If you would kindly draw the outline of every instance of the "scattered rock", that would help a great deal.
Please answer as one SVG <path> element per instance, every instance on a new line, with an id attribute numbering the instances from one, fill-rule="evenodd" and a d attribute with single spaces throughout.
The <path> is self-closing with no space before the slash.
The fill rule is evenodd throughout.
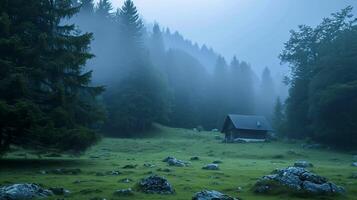
<path id="1" fill-rule="evenodd" d="M 190 160 L 193 161 L 197 161 L 201 159 L 197 156 L 193 156 L 195 157 L 191 157 Z"/>
<path id="2" fill-rule="evenodd" d="M 52 191 L 53 194 L 57 195 L 61 195 L 68 196 L 71 192 L 68 190 L 63 188 L 57 187 L 53 188 L 48 189 L 51 191 Z"/>
<path id="3" fill-rule="evenodd" d="M 154 168 L 156 166 L 154 164 L 146 163 L 145 162 L 143 166 L 149 168 Z"/>
<path id="4" fill-rule="evenodd" d="M 123 183 L 129 183 L 133 181 L 134 180 L 127 178 L 125 178 L 120 181 Z"/>
<path id="5" fill-rule="evenodd" d="M 219 132 L 219 130 L 217 129 L 212 129 L 211 132 Z"/>
<path id="6" fill-rule="evenodd" d="M 129 164 L 127 165 L 126 165 L 122 168 L 125 169 L 133 169 L 137 167 L 137 165 Z"/>
<path id="7" fill-rule="evenodd" d="M 114 195 L 121 196 L 129 196 L 134 195 L 134 194 L 131 188 L 127 188 L 129 189 L 121 189 L 114 192 Z"/>
<path id="8" fill-rule="evenodd" d="M 25 183 L 23 184 L 14 184 L 9 186 L 1 187 L 0 190 L 0 199 L 3 200 L 24 200 L 47 197 L 53 195 L 53 193 L 49 190 L 43 188 L 36 184 L 33 184 Z"/>
<path id="9" fill-rule="evenodd" d="M 255 192 L 260 193 L 281 192 L 279 193 L 288 192 L 302 192 L 310 194 L 340 194 L 344 193 L 344 188 L 336 185 L 334 183 L 328 182 L 326 178 L 313 173 L 309 171 L 304 168 L 298 167 L 287 167 L 289 168 L 275 170 L 271 175 L 264 176 L 257 181 L 254 188 Z"/>
<path id="10" fill-rule="evenodd" d="M 352 165 L 352 166 L 357 167 L 357 162 L 353 162 Z"/>
<path id="11" fill-rule="evenodd" d="M 180 160 L 177 159 L 173 157 L 170 156 L 166 158 L 162 161 L 164 162 L 167 162 L 170 166 L 183 167 L 187 166 L 188 164 L 187 162 Z"/>
<path id="12" fill-rule="evenodd" d="M 224 163 L 220 160 L 216 160 L 216 161 L 211 162 L 214 164 L 219 164 Z"/>
<path id="13" fill-rule="evenodd" d="M 202 169 L 209 170 L 219 170 L 219 168 L 218 164 L 210 163 L 212 164 L 207 164 L 206 166 L 202 167 Z"/>
<path id="14" fill-rule="evenodd" d="M 221 193 L 217 191 L 212 190 L 212 191 L 205 190 L 197 193 L 196 193 L 192 199 L 193 200 L 238 200 L 238 199 L 231 197 L 227 195 Z"/>
<path id="15" fill-rule="evenodd" d="M 153 175 L 141 180 L 138 185 L 139 189 L 143 192 L 146 193 L 165 194 L 173 194 L 174 192 L 174 190 L 170 183 L 169 184 L 168 180 L 163 177 L 157 176 L 158 175 Z"/>
<path id="16" fill-rule="evenodd" d="M 302 161 L 298 161 L 294 163 L 294 167 L 299 167 L 304 168 L 313 167 L 313 164 L 307 161 L 301 160 Z"/>
<path id="17" fill-rule="evenodd" d="M 123 174 L 119 171 L 113 170 L 114 171 L 109 171 L 105 173 L 108 175 L 110 175 L 117 176 L 121 174 Z"/>

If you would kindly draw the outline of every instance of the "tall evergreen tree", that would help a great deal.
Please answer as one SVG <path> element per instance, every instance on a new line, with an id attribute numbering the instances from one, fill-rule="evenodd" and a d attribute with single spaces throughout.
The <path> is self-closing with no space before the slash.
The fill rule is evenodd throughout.
<path id="1" fill-rule="evenodd" d="M 138 132 L 142 133 L 150 129 L 153 123 L 166 120 L 170 109 L 170 96 L 165 78 L 161 74 L 152 64 L 150 60 L 149 55 L 144 53 L 147 48 L 144 43 L 143 36 L 143 30 L 144 26 L 140 18 L 135 6 L 131 0 L 126 0 L 122 8 L 117 12 L 116 17 L 120 31 L 121 43 L 125 48 L 121 62 L 122 66 L 117 67 L 127 68 L 127 74 L 118 83 L 113 85 L 105 96 L 105 100 L 107 104 L 109 112 L 109 120 L 106 126 L 108 132 L 115 136 L 135 136 Z"/>
<path id="2" fill-rule="evenodd" d="M 263 115 L 269 119 L 270 121 L 272 118 L 274 105 L 276 100 L 275 85 L 269 69 L 268 67 L 265 67 L 262 74 L 261 79 L 260 87 L 259 89 L 257 103 L 257 112 Z"/>
<path id="3" fill-rule="evenodd" d="M 96 13 L 98 16 L 104 18 L 109 19 L 113 17 L 112 12 L 113 8 L 111 2 L 108 0 L 99 0 L 98 5 L 97 3 Z M 89 7 L 90 5 L 90 1 L 88 2 L 86 2 Z M 87 1 L 89 0 L 85 0 Z"/>
<path id="4" fill-rule="evenodd" d="M 125 0 L 124 4 L 121 9 L 117 12 L 117 16 L 120 26 L 120 31 L 124 40 L 124 45 L 128 48 L 129 52 L 133 57 L 134 53 L 138 51 L 138 50 L 142 50 L 143 44 L 143 37 L 144 25 L 134 4 L 132 0 Z"/>
<path id="5" fill-rule="evenodd" d="M 79 9 L 71 6 L 72 2 L 68 0 L 57 1 L 39 0 L 17 0 L 15 1 L 3 1 L 0 7 L 2 15 L 0 21 L 0 40 L 5 42 L 0 42 L 2 68 L 0 78 L 1 85 L 0 106 L 1 120 L 0 125 L 0 148 L 5 149 L 11 144 L 33 148 L 53 148 L 63 150 L 72 150 L 79 151 L 85 149 L 97 140 L 96 134 L 88 128 L 94 123 L 100 119 L 100 111 L 95 102 L 95 98 L 104 88 L 90 86 L 91 71 L 87 72 L 83 69 L 86 61 L 92 57 L 88 50 L 92 34 L 78 34 L 74 25 L 63 24 L 62 19 L 72 17 Z"/>

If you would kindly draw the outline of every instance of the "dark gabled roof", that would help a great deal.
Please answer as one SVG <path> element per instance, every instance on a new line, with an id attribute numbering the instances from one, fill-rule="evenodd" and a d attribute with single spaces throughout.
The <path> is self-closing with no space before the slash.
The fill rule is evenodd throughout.
<path id="1" fill-rule="evenodd" d="M 229 115 L 228 115 L 225 121 L 222 131 L 224 131 L 226 126 L 227 126 L 227 120 L 230 120 L 235 128 L 238 129 L 253 130 L 257 130 L 268 131 L 272 130 L 270 123 L 266 120 L 266 118 L 262 116 L 250 115 L 239 115 L 231 114 Z"/>

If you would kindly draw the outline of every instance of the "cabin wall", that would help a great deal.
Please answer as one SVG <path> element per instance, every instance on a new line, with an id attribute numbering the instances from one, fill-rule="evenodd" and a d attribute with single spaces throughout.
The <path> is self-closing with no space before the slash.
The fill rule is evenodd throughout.
<path id="1" fill-rule="evenodd" d="M 256 139 L 263 140 L 267 139 L 267 135 L 268 135 L 267 131 L 251 130 L 244 130 L 234 129 L 230 129 L 225 132 L 225 140 L 228 142 L 232 142 L 236 139 L 238 138 L 249 139 Z"/>

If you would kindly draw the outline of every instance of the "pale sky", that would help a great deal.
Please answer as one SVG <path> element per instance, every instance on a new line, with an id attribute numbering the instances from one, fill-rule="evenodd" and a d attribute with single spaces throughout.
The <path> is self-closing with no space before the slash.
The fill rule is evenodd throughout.
<path id="1" fill-rule="evenodd" d="M 289 39 L 289 30 L 294 29 L 300 24 L 315 25 L 319 23 L 323 17 L 327 17 L 330 13 L 338 11 L 346 6 L 351 5 L 356 9 L 353 13 L 357 13 L 357 0 L 133 0 L 146 23 L 157 22 L 162 26 L 168 27 L 172 30 L 178 30 L 184 37 L 200 44 L 204 43 L 212 47 L 219 53 L 225 56 L 229 61 L 233 55 L 252 64 L 253 68 L 260 70 L 266 65 L 278 71 L 280 62 L 277 57 L 283 48 L 283 43 Z M 114 7 L 120 7 L 124 0 L 111 0 Z"/>

